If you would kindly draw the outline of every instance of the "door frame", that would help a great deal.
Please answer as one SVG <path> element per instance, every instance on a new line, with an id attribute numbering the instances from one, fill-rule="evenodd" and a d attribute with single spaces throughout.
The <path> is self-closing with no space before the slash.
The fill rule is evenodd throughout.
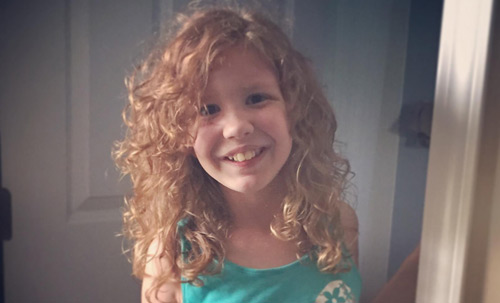
<path id="1" fill-rule="evenodd" d="M 440 45 L 433 120 L 425 201 L 420 262 L 417 293 L 417 302 L 462 302 L 465 294 L 471 286 L 466 283 L 468 256 L 473 230 L 473 214 L 476 207 L 479 159 L 483 156 L 481 145 L 481 139 L 484 132 L 485 90 L 487 79 L 491 24 L 493 15 L 494 0 L 446 0 L 444 4 Z M 497 155 L 489 155 L 496 161 Z"/>

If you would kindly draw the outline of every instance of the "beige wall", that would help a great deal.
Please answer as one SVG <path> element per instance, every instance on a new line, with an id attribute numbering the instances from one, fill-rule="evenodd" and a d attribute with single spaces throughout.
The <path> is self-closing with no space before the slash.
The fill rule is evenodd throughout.
<path id="1" fill-rule="evenodd" d="M 478 164 L 476 185 L 470 242 L 468 246 L 468 256 L 465 279 L 465 289 L 463 302 L 475 302 L 495 303 L 500 301 L 500 252 L 500 124 L 500 89 L 498 85 L 500 78 L 500 19 L 498 13 L 500 9 L 496 6 L 496 21 L 494 19 L 488 65 L 489 69 L 487 73 L 483 115 L 483 121 L 481 132 L 480 155 Z"/>

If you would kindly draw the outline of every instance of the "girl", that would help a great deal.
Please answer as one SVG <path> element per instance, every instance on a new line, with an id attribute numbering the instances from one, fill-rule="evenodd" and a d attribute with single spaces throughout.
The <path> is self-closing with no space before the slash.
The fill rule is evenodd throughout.
<path id="1" fill-rule="evenodd" d="M 209 9 L 196 12 L 182 20 L 180 28 L 165 45 L 157 48 L 127 81 L 130 101 L 124 112 L 124 122 L 129 127 L 125 139 L 117 144 L 114 157 L 125 174 L 130 174 L 134 187 L 134 195 L 128 200 L 124 218 L 126 235 L 133 240 L 133 273 L 143 280 L 142 302 L 216 303 L 229 302 L 357 302 L 360 296 L 361 280 L 355 264 L 357 260 L 357 219 L 353 210 L 342 201 L 346 180 L 350 173 L 348 162 L 333 151 L 336 122 L 332 109 L 320 88 L 306 59 L 292 47 L 286 36 L 278 26 L 260 15 L 224 9 Z"/>

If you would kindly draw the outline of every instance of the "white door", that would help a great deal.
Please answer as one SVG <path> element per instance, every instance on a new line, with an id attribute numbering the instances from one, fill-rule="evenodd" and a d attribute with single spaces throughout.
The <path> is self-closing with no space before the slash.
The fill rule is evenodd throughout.
<path id="1" fill-rule="evenodd" d="M 13 224 L 13 239 L 4 243 L 5 281 L 6 303 L 55 302 L 139 302 L 140 283 L 131 277 L 131 267 L 122 251 L 122 238 L 116 236 L 121 230 L 120 208 L 121 196 L 127 184 L 118 184 L 118 175 L 110 156 L 112 142 L 120 137 L 121 109 L 125 105 L 124 76 L 142 40 L 151 35 L 153 20 L 154 1 L 5 1 L 1 7 L 1 33 L 0 82 L 3 185 L 12 192 Z"/>
<path id="2" fill-rule="evenodd" d="M 13 239 L 4 243 L 5 283 L 6 303 L 59 302 L 139 302 L 140 282 L 131 277 L 131 266 L 122 252 L 121 221 L 120 209 L 124 194 L 129 187 L 128 181 L 121 182 L 110 155 L 113 141 L 123 137 L 121 111 L 126 101 L 126 93 L 123 80 L 142 49 L 146 48 L 158 24 L 186 5 L 187 1 L 136 1 L 132 0 L 100 1 L 94 0 L 62 1 L 5 1 L 0 4 L 0 130 L 2 138 L 3 187 L 8 188 L 12 194 L 13 222 Z M 285 1 L 279 1 L 278 9 L 283 10 Z"/>

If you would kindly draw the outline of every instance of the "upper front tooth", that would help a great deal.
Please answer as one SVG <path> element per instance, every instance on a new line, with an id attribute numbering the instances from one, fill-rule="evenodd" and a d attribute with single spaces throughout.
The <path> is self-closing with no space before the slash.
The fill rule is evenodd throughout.
<path id="1" fill-rule="evenodd" d="M 249 150 L 251 151 L 246 151 L 244 155 L 246 160 L 248 160 L 254 157 L 255 155 L 255 151 Z"/>
<path id="2" fill-rule="evenodd" d="M 256 156 L 256 152 L 252 150 L 250 150 L 245 152 L 235 154 L 233 157 L 228 157 L 232 160 L 240 162 L 245 160 L 249 160 Z"/>
<path id="3" fill-rule="evenodd" d="M 242 153 L 237 153 L 234 157 L 235 160 L 240 162 L 245 160 L 245 155 Z"/>

